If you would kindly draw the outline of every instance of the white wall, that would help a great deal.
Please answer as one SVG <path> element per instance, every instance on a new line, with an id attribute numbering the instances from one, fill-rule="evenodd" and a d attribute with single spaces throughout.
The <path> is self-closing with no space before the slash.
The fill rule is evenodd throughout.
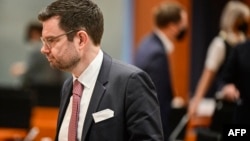
<path id="1" fill-rule="evenodd" d="M 48 4 L 54 0 L 21 0 L 23 1 L 15 0 L 0 0 L 0 86 L 17 86 L 17 80 L 9 74 L 9 69 L 11 64 L 19 60 L 24 60 L 26 53 L 23 48 L 24 44 L 24 32 L 26 24 L 31 20 L 35 20 L 38 12 L 44 7 Z M 105 52 L 109 53 L 113 57 L 118 59 L 122 59 L 122 49 L 124 41 L 124 36 L 123 29 L 125 21 L 124 17 L 123 19 L 125 9 L 123 5 L 125 0 L 95 0 L 103 12 L 104 16 L 104 24 L 105 22 L 104 35 L 101 46 Z"/>
<path id="2" fill-rule="evenodd" d="M 101 48 L 102 46 L 103 50 L 110 54 L 113 57 L 119 59 L 121 59 L 122 53 L 122 41 L 124 36 L 123 33 L 123 29 L 124 17 L 123 19 L 124 14 L 123 13 L 124 9 L 122 0 L 96 0 L 94 1 L 98 4 L 102 11 L 104 16 L 104 35 L 102 41 Z"/>

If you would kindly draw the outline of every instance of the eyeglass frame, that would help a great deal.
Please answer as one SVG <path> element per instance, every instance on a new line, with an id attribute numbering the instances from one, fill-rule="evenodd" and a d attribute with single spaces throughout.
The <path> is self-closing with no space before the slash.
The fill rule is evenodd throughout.
<path id="1" fill-rule="evenodd" d="M 65 35 L 67 35 L 73 32 L 77 31 L 79 30 L 71 30 L 67 32 L 56 36 L 55 37 L 51 37 L 48 39 L 41 37 L 40 38 L 43 44 L 43 46 L 45 46 L 49 49 L 51 49 L 52 48 L 50 44 L 52 44 L 55 40 L 56 39 Z"/>

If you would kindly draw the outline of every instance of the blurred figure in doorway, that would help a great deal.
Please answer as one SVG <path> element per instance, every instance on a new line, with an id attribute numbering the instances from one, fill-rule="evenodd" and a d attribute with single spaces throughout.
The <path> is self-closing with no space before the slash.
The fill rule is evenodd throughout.
<path id="1" fill-rule="evenodd" d="M 154 21 L 155 27 L 153 31 L 141 41 L 135 56 L 134 64 L 148 73 L 152 79 L 156 87 L 158 97 L 160 105 L 161 113 L 161 117 L 163 125 L 165 141 L 167 141 L 169 137 L 170 133 L 170 126 L 169 121 L 171 106 L 171 102 L 173 98 L 174 94 L 171 79 L 171 73 L 169 57 L 174 50 L 174 46 L 173 42 L 182 40 L 185 36 L 187 30 L 188 22 L 188 18 L 187 13 L 184 9 L 179 3 L 175 2 L 164 2 L 157 7 L 154 12 Z"/>

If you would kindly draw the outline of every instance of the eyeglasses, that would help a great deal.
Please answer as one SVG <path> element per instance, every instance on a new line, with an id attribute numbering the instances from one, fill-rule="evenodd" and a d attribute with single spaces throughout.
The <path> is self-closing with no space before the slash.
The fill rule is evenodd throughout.
<path id="1" fill-rule="evenodd" d="M 52 47 L 52 45 L 55 41 L 57 39 L 60 37 L 71 33 L 76 31 L 78 30 L 71 30 L 68 32 L 64 33 L 57 36 L 48 38 L 46 39 L 47 38 L 40 37 L 41 40 L 44 46 L 45 46 L 49 49 L 53 48 Z"/>

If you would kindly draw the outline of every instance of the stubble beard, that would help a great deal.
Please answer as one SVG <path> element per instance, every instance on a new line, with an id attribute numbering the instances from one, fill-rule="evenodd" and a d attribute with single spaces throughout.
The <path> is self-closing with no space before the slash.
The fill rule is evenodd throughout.
<path id="1" fill-rule="evenodd" d="M 64 61 L 65 62 L 59 61 L 54 62 L 56 63 L 50 62 L 50 66 L 55 69 L 57 69 L 63 71 L 70 71 L 77 66 L 77 65 L 80 61 L 80 57 L 74 56 L 69 59 L 67 60 L 70 60 L 66 62 Z"/>

